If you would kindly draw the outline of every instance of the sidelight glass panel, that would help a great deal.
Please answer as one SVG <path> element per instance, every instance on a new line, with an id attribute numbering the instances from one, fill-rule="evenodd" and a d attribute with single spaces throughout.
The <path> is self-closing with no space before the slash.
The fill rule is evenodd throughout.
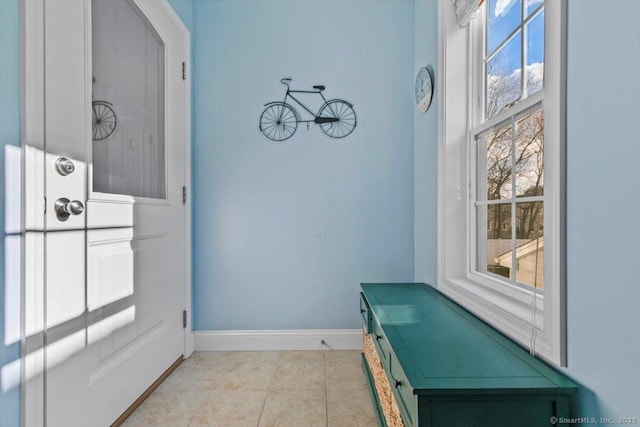
<path id="1" fill-rule="evenodd" d="M 160 37 L 132 2 L 125 0 L 92 0 L 92 50 L 93 100 L 92 104 L 93 172 L 93 191 L 161 199 L 166 197 L 165 181 L 164 88 L 164 45 Z"/>

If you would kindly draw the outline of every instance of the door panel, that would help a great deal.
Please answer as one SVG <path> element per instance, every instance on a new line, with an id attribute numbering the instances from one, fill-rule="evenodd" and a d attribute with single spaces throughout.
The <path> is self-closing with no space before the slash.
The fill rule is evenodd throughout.
<path id="1" fill-rule="evenodd" d="M 165 0 L 33 0 L 25 5 L 26 32 L 37 35 L 26 37 L 26 62 L 47 72 L 26 72 L 26 135 L 33 135 L 34 142 L 25 146 L 25 170 L 34 172 L 25 181 L 25 206 L 35 212 L 26 214 L 27 231 L 25 249 L 25 320 L 27 349 L 25 405 L 25 422 L 29 425 L 66 426 L 110 426 L 184 351 L 182 311 L 185 307 L 186 252 L 188 237 L 185 220 L 188 216 L 182 201 L 188 129 L 188 82 L 182 78 L 182 62 L 188 59 L 188 33 Z M 56 166 L 61 156 L 74 164 L 70 174 Z M 96 113 L 95 106 L 108 107 L 116 121 Z M 96 125 L 106 125 L 107 133 L 94 133 Z M 38 30 L 46 43 L 36 44 Z M 44 75 L 44 85 L 39 85 L 36 77 Z M 41 141 L 37 130 L 44 122 Z M 47 210 L 40 210 L 44 199 Z"/>
<path id="2" fill-rule="evenodd" d="M 87 266 L 87 307 L 88 311 L 94 311 L 112 303 L 130 296 L 134 294 L 134 271 L 133 230 L 129 228 L 90 230 L 88 234 L 87 253 L 88 257 Z"/>
<path id="3" fill-rule="evenodd" d="M 85 230 L 74 230 L 76 231 L 54 232 L 46 233 L 46 254 L 47 264 L 46 277 L 46 326 L 48 330 L 54 327 L 81 317 L 85 311 Z"/>

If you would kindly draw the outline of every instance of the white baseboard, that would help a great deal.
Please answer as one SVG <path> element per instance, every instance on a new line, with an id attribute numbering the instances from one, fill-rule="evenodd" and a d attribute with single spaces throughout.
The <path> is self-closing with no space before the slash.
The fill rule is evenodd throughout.
<path id="1" fill-rule="evenodd" d="M 362 329 L 341 329 L 339 330 L 249 330 L 227 331 L 194 331 L 195 351 L 252 351 L 283 350 L 362 350 L 363 346 Z"/>

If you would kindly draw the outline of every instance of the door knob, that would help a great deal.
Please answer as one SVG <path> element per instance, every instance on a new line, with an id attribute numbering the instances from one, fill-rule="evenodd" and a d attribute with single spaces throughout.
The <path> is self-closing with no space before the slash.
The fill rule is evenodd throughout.
<path id="1" fill-rule="evenodd" d="M 71 201 L 66 198 L 59 198 L 55 203 L 55 209 L 57 217 L 60 221 L 65 221 L 72 215 L 78 215 L 82 214 L 84 210 L 84 206 L 82 202 L 77 200 Z"/>
<path id="2" fill-rule="evenodd" d="M 55 162 L 56 171 L 62 176 L 66 176 L 74 172 L 75 168 L 74 162 L 64 157 L 59 157 Z"/>

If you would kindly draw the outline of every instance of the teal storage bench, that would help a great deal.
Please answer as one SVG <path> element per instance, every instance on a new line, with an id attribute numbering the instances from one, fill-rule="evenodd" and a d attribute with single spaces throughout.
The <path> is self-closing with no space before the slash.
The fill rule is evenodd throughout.
<path id="1" fill-rule="evenodd" d="M 361 284 L 360 310 L 365 324 L 365 349 L 363 355 L 363 363 L 377 410 L 380 425 L 416 427 L 550 427 L 552 417 L 569 418 L 569 395 L 578 391 L 577 386 L 567 378 L 430 286 L 416 283 L 396 284 Z"/>

